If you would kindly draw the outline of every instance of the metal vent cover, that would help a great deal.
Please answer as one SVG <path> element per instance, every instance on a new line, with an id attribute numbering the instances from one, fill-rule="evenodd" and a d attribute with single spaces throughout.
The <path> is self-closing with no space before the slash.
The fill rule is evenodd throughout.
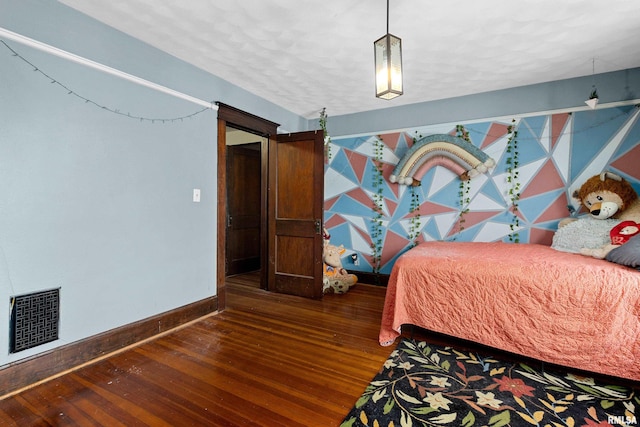
<path id="1" fill-rule="evenodd" d="M 14 353 L 53 341 L 58 339 L 59 319 L 59 307 L 60 299 L 59 294 L 60 288 L 10 297 L 11 314 L 10 327 L 10 353 Z"/>

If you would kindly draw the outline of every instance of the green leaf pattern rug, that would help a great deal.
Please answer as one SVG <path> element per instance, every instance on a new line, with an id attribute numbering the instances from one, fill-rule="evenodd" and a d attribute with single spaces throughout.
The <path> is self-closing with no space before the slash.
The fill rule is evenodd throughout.
<path id="1" fill-rule="evenodd" d="M 592 378 L 569 373 L 561 374 L 537 370 L 524 363 L 504 363 L 495 358 L 403 338 L 342 423 L 341 427 L 361 426 L 376 427 L 477 426 L 498 427 L 503 426 L 580 427 L 631 425 L 639 425 L 637 413 L 640 407 L 640 391 L 624 386 L 602 384 Z"/>

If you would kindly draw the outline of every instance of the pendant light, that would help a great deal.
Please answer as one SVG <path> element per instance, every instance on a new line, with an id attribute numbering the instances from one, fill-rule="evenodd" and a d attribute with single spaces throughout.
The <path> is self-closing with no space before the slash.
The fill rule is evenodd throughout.
<path id="1" fill-rule="evenodd" d="M 387 0 L 387 34 L 374 42 L 375 72 L 376 97 L 389 100 L 403 94 L 402 58 L 401 39 L 389 33 L 389 0 Z"/>

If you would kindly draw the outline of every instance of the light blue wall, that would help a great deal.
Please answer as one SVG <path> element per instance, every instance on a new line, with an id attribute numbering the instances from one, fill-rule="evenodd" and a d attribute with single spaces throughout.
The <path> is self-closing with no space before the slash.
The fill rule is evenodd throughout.
<path id="1" fill-rule="evenodd" d="M 396 130 L 447 123 L 452 124 L 483 120 L 501 117 L 510 117 L 562 110 L 587 109 L 584 103 L 592 89 L 594 76 L 583 77 L 519 87 L 453 98 L 346 115 L 331 117 L 331 111 L 326 111 L 329 116 L 327 126 L 329 134 L 333 137 L 386 132 Z M 634 100 L 640 98 L 640 68 L 597 74 L 595 79 L 601 104 L 614 103 Z M 393 105 L 393 99 L 388 105 Z"/>
<path id="2" fill-rule="evenodd" d="M 5 364 L 215 295 L 216 289 L 217 111 L 155 91 L 10 40 L 3 40 L 33 67 L 0 43 L 0 367 Z M 0 0 L 0 27 L 207 101 L 220 101 L 280 124 L 289 131 L 306 130 L 307 120 L 131 38 L 54 1 L 23 0 Z M 9 297 L 57 287 L 61 288 L 60 340 L 12 355 L 8 354 Z M 194 187 L 202 190 L 202 203 L 191 202 Z"/>
<path id="3" fill-rule="evenodd" d="M 157 121 L 130 119 L 126 114 L 152 119 L 180 118 L 198 112 L 201 107 L 53 56 L 15 42 L 6 42 L 22 56 L 81 96 L 125 114 L 110 112 L 68 93 L 0 45 L 0 366 L 215 294 L 216 190 L 216 113 L 212 109 L 182 120 Z M 220 101 L 282 125 L 288 132 L 318 128 L 317 119 L 307 120 L 85 16 L 57 2 L 46 0 L 0 0 L 0 27 L 207 101 Z M 345 116 L 330 116 L 328 125 L 331 136 L 366 134 L 440 123 L 452 123 L 581 105 L 591 86 L 590 77 Z M 61 340 L 13 355 L 8 355 L 8 313 L 10 296 L 61 286 Z M 598 77 L 598 89 L 604 103 L 632 99 L 640 93 L 640 73 L 638 69 Z M 202 189 L 202 202 L 196 205 L 190 200 L 193 187 Z"/>

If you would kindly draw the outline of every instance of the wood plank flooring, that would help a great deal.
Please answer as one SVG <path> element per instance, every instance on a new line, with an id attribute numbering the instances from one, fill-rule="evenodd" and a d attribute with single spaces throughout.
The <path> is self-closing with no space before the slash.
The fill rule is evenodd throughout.
<path id="1" fill-rule="evenodd" d="M 344 295 L 328 295 L 320 301 L 270 293 L 255 288 L 257 275 L 230 277 L 227 286 L 227 308 L 224 312 L 209 316 L 173 332 L 21 392 L 0 401 L 0 426 L 337 426 L 348 412 L 393 348 L 379 346 L 377 339 L 385 288 L 359 284 Z"/>
<path id="2" fill-rule="evenodd" d="M 257 273 L 227 279 L 227 309 L 222 313 L 211 315 L 159 337 L 6 398 L 0 401 L 0 426 L 173 426 L 284 426 L 329 427 L 339 425 L 394 347 L 380 347 L 377 338 L 386 288 L 359 284 L 344 295 L 328 295 L 319 301 L 266 292 L 258 288 Z M 415 331 L 416 336 L 437 344 L 472 349 L 508 359 L 511 355 L 447 337 Z M 624 380 L 608 378 L 612 384 L 639 386 Z M 534 366 L 540 362 L 528 360 Z"/>

